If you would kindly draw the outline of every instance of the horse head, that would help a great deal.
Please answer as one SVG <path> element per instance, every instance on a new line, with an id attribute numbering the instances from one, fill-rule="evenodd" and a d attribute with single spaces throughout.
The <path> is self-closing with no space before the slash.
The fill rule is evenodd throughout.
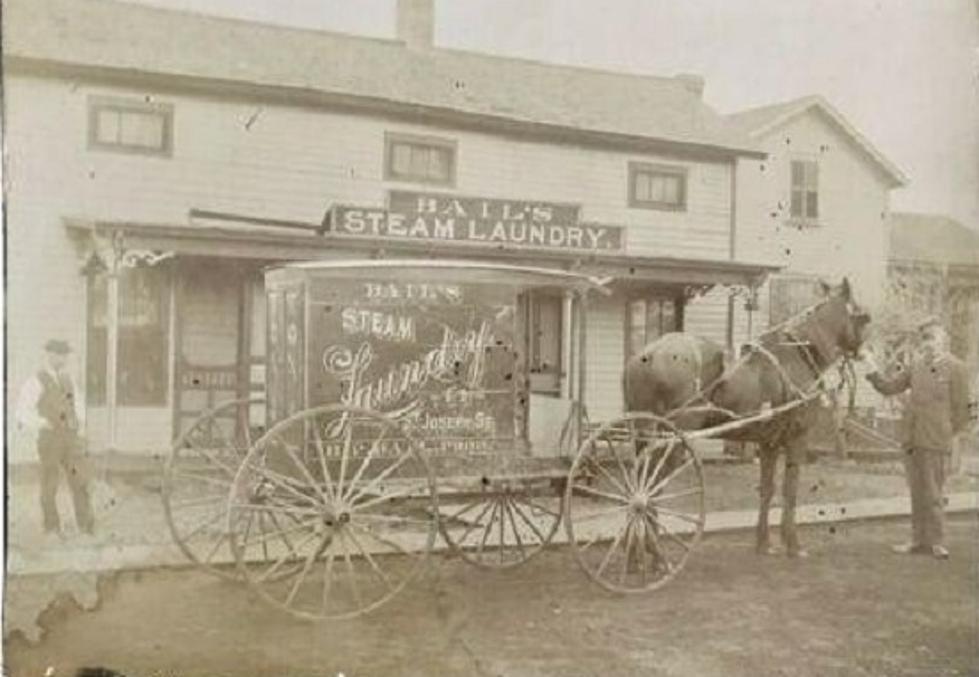
<path id="1" fill-rule="evenodd" d="M 820 282 L 825 298 L 816 311 L 820 328 L 820 333 L 828 337 L 836 349 L 851 358 L 858 353 L 865 338 L 865 333 L 870 320 L 870 313 L 855 300 L 849 280 L 845 276 L 839 285 L 830 285 L 824 282 Z"/>

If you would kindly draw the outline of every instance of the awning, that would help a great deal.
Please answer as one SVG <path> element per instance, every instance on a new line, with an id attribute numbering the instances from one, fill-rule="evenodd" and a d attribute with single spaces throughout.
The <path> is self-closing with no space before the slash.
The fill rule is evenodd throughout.
<path id="1" fill-rule="evenodd" d="M 416 240 L 381 240 L 368 236 L 337 235 L 326 230 L 319 224 L 192 210 L 187 226 L 113 221 L 66 220 L 66 225 L 73 233 L 122 242 L 126 249 L 172 252 L 176 255 L 256 260 L 268 263 L 353 258 L 446 258 L 491 261 L 562 269 L 597 278 L 611 278 L 613 287 L 660 285 L 702 290 L 714 286 L 758 287 L 770 273 L 780 270 L 780 266 L 742 261 L 641 255 L 618 252 L 559 251 L 467 242 Z"/>

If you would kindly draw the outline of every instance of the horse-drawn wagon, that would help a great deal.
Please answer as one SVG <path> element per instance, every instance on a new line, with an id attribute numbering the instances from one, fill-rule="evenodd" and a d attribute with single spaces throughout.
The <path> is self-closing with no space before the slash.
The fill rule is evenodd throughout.
<path id="1" fill-rule="evenodd" d="M 300 263 L 271 270 L 266 275 L 268 331 L 266 399 L 229 403 L 204 415 L 176 442 L 164 476 L 164 506 L 174 539 L 190 560 L 218 574 L 244 580 L 264 600 L 299 617 L 319 619 L 352 617 L 376 608 L 395 596 L 421 569 L 429 552 L 441 547 L 480 567 L 504 568 L 522 564 L 555 540 L 564 521 L 564 537 L 586 575 L 611 592 L 630 593 L 653 591 L 677 575 L 700 540 L 706 519 L 702 466 L 690 439 L 773 429 L 780 435 L 794 426 L 769 425 L 818 397 L 822 374 L 836 358 L 855 327 L 848 287 L 806 315 L 790 335 L 780 330 L 721 375 L 689 336 L 677 335 L 680 346 L 695 346 L 696 360 L 666 345 L 647 348 L 636 364 L 650 392 L 670 392 L 656 360 L 664 357 L 682 385 L 671 400 L 655 403 L 631 402 L 630 385 L 644 381 L 626 370 L 626 415 L 598 426 L 586 426 L 582 416 L 586 374 L 586 297 L 606 292 L 601 282 L 573 272 L 475 262 L 381 260 Z M 543 291 L 565 295 L 571 332 L 567 420 L 558 439 L 544 443 L 534 429 L 535 408 L 530 391 L 530 295 Z M 739 382 L 766 384 L 760 391 L 734 389 L 721 408 L 709 396 Z M 762 458 L 764 514 L 759 517 L 767 538 L 766 486 L 775 460 Z M 712 426 L 682 423 L 685 414 L 723 414 Z M 263 410 L 269 424 L 257 430 L 250 423 L 256 408 Z"/>
<path id="2" fill-rule="evenodd" d="M 243 579 L 265 600 L 296 615 L 311 618 L 346 618 L 374 609 L 395 595 L 418 571 L 440 534 L 446 548 L 474 565 L 497 568 L 520 565 L 552 542 L 564 520 L 566 537 L 586 574 L 608 589 L 625 592 L 652 590 L 675 576 L 701 535 L 705 519 L 701 467 L 694 451 L 670 423 L 651 414 L 632 414 L 585 434 L 580 405 L 585 385 L 585 298 L 606 292 L 599 282 L 579 274 L 555 270 L 468 262 L 420 261 L 345 261 L 289 265 L 267 272 L 268 353 L 266 398 L 229 403 L 205 414 L 175 443 L 164 477 L 164 505 L 174 539 L 191 560 L 220 575 Z M 544 290 L 563 294 L 569 302 L 574 386 L 562 435 L 551 443 L 533 442 L 527 295 Z M 263 408 L 269 424 L 260 430 L 249 424 Z M 227 566 L 229 548 L 237 567 Z"/>

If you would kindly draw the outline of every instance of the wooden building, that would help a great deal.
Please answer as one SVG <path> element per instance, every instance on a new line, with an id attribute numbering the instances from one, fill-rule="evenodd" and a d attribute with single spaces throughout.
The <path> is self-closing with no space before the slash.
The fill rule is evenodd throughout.
<path id="1" fill-rule="evenodd" d="M 754 289 L 773 268 L 735 248 L 741 162 L 765 157 L 755 140 L 733 127 L 702 102 L 703 82 L 693 76 L 645 77 L 441 49 L 433 44 L 433 1 L 400 1 L 397 37 L 389 40 L 283 28 L 103 0 L 12 0 L 5 5 L 3 26 L 8 188 L 8 399 L 35 368 L 46 338 L 64 337 L 77 348 L 90 447 L 138 453 L 157 453 L 203 408 L 216 401 L 263 390 L 266 319 L 261 270 L 270 263 L 307 259 L 424 256 L 501 260 L 584 271 L 609 278 L 614 293 L 590 311 L 587 406 L 592 419 L 607 418 L 621 411 L 620 374 L 628 353 L 662 332 L 679 327 L 732 342 L 728 289 Z M 556 426 L 567 412 L 569 360 L 565 298 L 532 298 L 534 403 L 543 426 Z"/>

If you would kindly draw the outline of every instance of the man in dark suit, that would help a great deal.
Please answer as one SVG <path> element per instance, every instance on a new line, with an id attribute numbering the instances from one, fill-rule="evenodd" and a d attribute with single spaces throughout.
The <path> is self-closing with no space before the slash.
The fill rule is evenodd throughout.
<path id="1" fill-rule="evenodd" d="M 946 470 L 956 435 L 965 431 L 969 421 L 968 375 L 964 363 L 949 353 L 948 336 L 943 327 L 932 318 L 918 326 L 917 348 L 910 364 L 885 377 L 875 369 L 867 377 L 877 391 L 888 396 L 911 390 L 904 416 L 904 435 L 905 461 L 912 502 L 912 539 L 910 543 L 893 547 L 896 553 L 930 554 L 943 560 L 950 555 L 944 545 L 944 501 L 942 493 Z"/>
<path id="2" fill-rule="evenodd" d="M 80 414 L 77 403 L 75 387 L 70 376 L 65 369 L 70 348 L 67 342 L 60 340 L 49 340 L 45 346 L 45 364 L 23 387 L 18 408 L 18 422 L 22 429 L 33 429 L 36 433 L 37 452 L 40 462 L 41 505 L 45 533 L 61 536 L 61 526 L 56 499 L 61 473 L 65 474 L 73 500 L 76 523 L 82 534 L 93 534 L 94 521 L 85 473 L 81 463 L 79 425 Z"/>

